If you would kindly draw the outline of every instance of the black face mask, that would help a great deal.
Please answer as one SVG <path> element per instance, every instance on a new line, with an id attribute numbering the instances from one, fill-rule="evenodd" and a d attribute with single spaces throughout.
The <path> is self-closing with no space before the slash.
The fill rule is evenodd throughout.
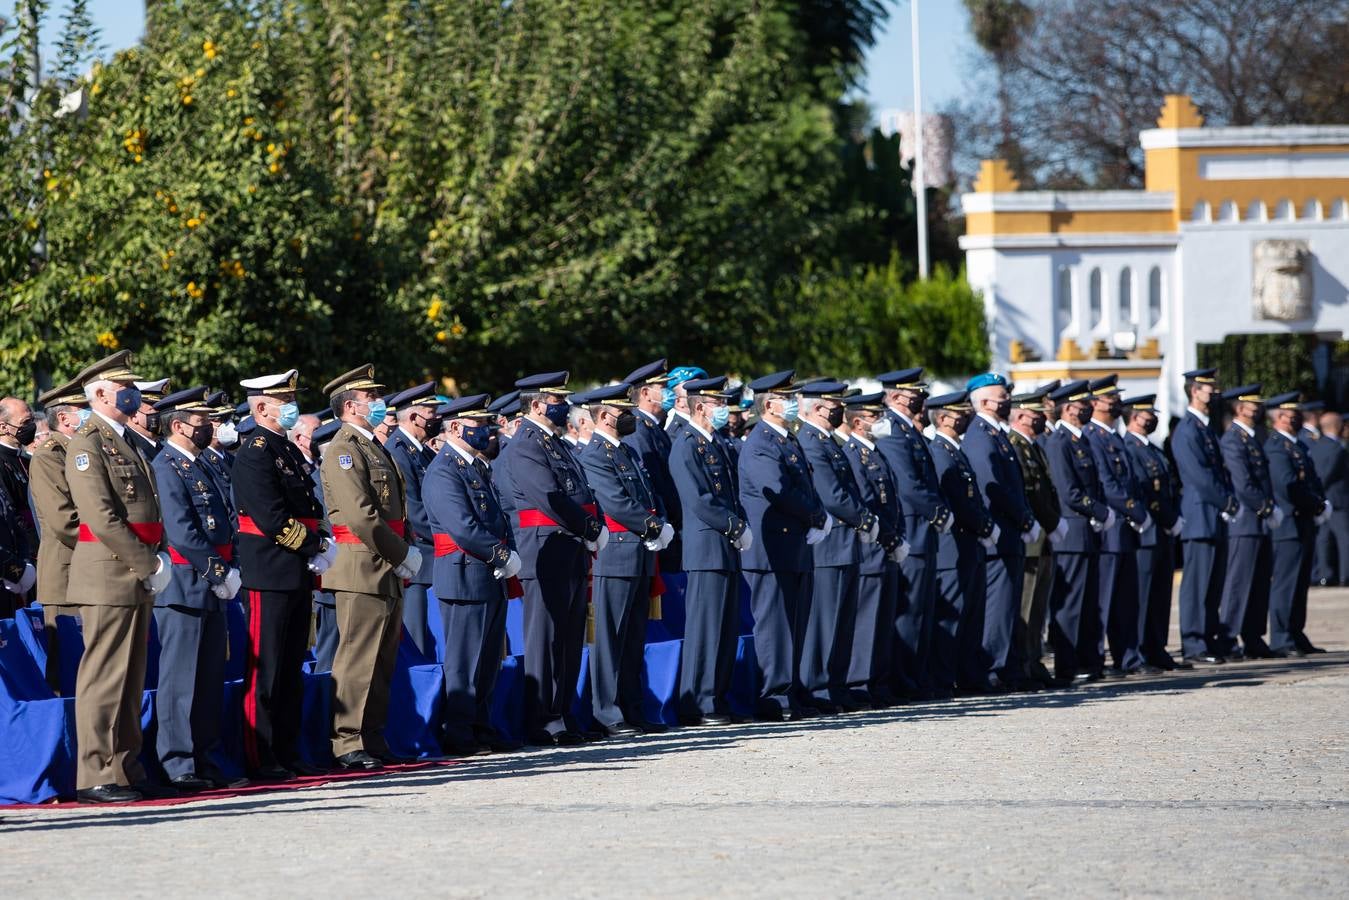
<path id="1" fill-rule="evenodd" d="M 1154 419 L 1144 423 L 1143 428 L 1145 434 L 1152 435 L 1157 430 L 1160 420 Z"/>
<path id="2" fill-rule="evenodd" d="M 494 431 L 489 439 L 486 449 L 482 452 L 484 457 L 489 460 L 495 460 L 498 456 L 501 450 L 501 446 L 498 434 Z"/>
<path id="3" fill-rule="evenodd" d="M 1304 419 L 1300 414 L 1296 414 L 1292 418 L 1290 425 L 1294 434 L 1301 430 L 1304 424 Z"/>
<path id="4" fill-rule="evenodd" d="M 615 427 L 618 435 L 625 436 L 633 434 L 636 429 L 636 418 L 634 414 L 630 412 L 625 412 L 618 416 Z"/>
<path id="5" fill-rule="evenodd" d="M 1010 398 L 998 403 L 995 412 L 996 417 L 1004 422 L 1009 418 L 1012 406 Z"/>
<path id="6" fill-rule="evenodd" d="M 1112 403 L 1109 407 L 1109 416 L 1116 419 L 1123 413 L 1123 405 L 1119 403 Z"/>
<path id="7" fill-rule="evenodd" d="M 208 422 L 201 425 L 194 427 L 190 435 L 190 439 L 195 448 L 200 451 L 206 449 L 211 443 L 213 436 L 213 429 L 210 423 Z"/>
<path id="8" fill-rule="evenodd" d="M 18 427 L 15 432 L 15 439 L 20 446 L 25 446 L 33 442 L 36 436 L 36 430 L 37 426 L 35 420 L 31 420 Z"/>
<path id="9" fill-rule="evenodd" d="M 158 435 L 160 432 L 161 416 L 158 412 L 153 413 L 149 413 L 145 415 L 145 429 L 152 434 Z"/>
<path id="10" fill-rule="evenodd" d="M 955 429 L 958 434 L 963 435 L 967 432 L 972 422 L 972 415 L 962 415 L 957 421 L 955 425 Z"/>
<path id="11" fill-rule="evenodd" d="M 1033 420 L 1031 424 L 1031 431 L 1037 436 L 1043 435 L 1047 430 L 1047 420 L 1042 417 Z"/>
<path id="12" fill-rule="evenodd" d="M 836 407 L 831 409 L 827 413 L 827 420 L 831 429 L 836 429 L 842 425 L 844 416 L 844 411 L 842 407 Z"/>
<path id="13" fill-rule="evenodd" d="M 1070 415 L 1075 425 L 1080 428 L 1085 426 L 1091 420 L 1092 412 L 1089 406 L 1083 405 L 1078 405 Z"/>

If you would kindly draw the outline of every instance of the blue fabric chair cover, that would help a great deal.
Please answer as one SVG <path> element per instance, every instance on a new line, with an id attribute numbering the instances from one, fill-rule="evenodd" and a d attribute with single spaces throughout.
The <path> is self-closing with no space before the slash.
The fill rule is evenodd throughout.
<path id="1" fill-rule="evenodd" d="M 242 678 L 247 648 L 247 622 L 243 604 L 237 600 L 230 600 L 226 606 L 227 638 L 227 659 L 225 669 L 226 682 Z"/>
<path id="2" fill-rule="evenodd" d="M 670 640 L 662 642 L 647 644 L 644 652 L 645 672 L 645 694 L 643 704 L 643 714 L 647 720 L 672 725 L 678 725 L 677 706 L 682 645 L 682 640 Z"/>
<path id="3" fill-rule="evenodd" d="M 753 635 L 741 635 L 738 642 L 736 658 L 732 674 L 732 683 L 728 702 L 734 714 L 745 717 L 753 717 L 759 690 L 759 684 Z"/>
<path id="4" fill-rule="evenodd" d="M 516 740 L 524 739 L 523 728 L 524 667 L 522 654 L 505 657 L 495 684 L 492 699 L 490 720 L 493 727 L 506 737 Z"/>
<path id="5" fill-rule="evenodd" d="M 74 702 L 72 698 L 55 698 L 47 684 L 43 670 L 38 667 L 20 635 L 20 629 L 31 630 L 31 621 L 24 617 L 16 624 L 14 619 L 0 620 L 0 804 L 44 802 L 60 795 L 74 795 L 76 747 L 74 723 Z"/>
<path id="6" fill-rule="evenodd" d="M 443 621 L 441 614 L 439 601 L 435 596 L 433 589 L 427 587 L 428 598 L 427 627 L 431 634 L 435 657 L 435 662 L 443 663 L 445 650 L 444 646 Z"/>
<path id="7" fill-rule="evenodd" d="M 444 698 L 443 668 L 437 663 L 421 663 L 422 656 L 405 631 L 391 686 L 389 710 L 385 734 L 386 740 L 393 753 L 408 757 L 437 756 L 441 753 L 437 735 Z"/>
<path id="8" fill-rule="evenodd" d="M 507 654 L 522 655 L 525 650 L 525 642 L 523 630 L 524 615 L 523 599 L 516 599 L 508 600 L 506 614 L 506 632 L 508 645 Z"/>

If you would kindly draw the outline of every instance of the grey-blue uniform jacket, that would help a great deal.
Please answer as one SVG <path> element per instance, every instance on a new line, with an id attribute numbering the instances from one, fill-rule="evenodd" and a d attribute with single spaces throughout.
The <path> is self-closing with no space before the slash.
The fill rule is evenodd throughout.
<path id="1" fill-rule="evenodd" d="M 159 490 L 165 542 L 176 562 L 171 568 L 172 579 L 168 587 L 153 598 L 156 607 L 176 606 L 209 611 L 222 611 L 227 603 L 212 592 L 212 587 L 223 583 L 229 570 L 235 567 L 233 545 L 235 530 L 225 492 L 212 465 L 199 454 L 193 460 L 172 444 L 167 442 L 151 463 Z M 181 557 L 187 564 L 177 562 Z"/>
<path id="2" fill-rule="evenodd" d="M 876 517 L 867 508 L 849 462 L 838 442 L 829 434 L 809 423 L 804 423 L 797 434 L 810 467 L 813 484 L 825 510 L 836 520 L 828 535 L 812 547 L 815 566 L 843 566 L 857 564 L 860 560 L 858 529 L 869 530 Z"/>
<path id="3" fill-rule="evenodd" d="M 826 515 L 812 482 L 808 463 L 798 442 L 789 432 L 784 437 L 765 422 L 759 422 L 751 432 L 739 459 L 739 478 L 741 505 L 745 511 L 754 539 L 742 562 L 745 569 L 783 573 L 809 572 L 813 570 L 813 556 L 806 540 L 807 529 L 824 527 Z"/>
<path id="4" fill-rule="evenodd" d="M 1220 514 L 1233 516 L 1238 512 L 1239 504 L 1223 461 L 1218 442 L 1210 428 L 1188 410 L 1171 435 L 1171 451 L 1182 487 L 1180 513 L 1184 520 L 1181 536 L 1184 540 L 1198 539 L 1214 540 L 1226 534 Z"/>
<path id="5" fill-rule="evenodd" d="M 506 598 L 507 581 L 493 576 L 493 570 L 505 564 L 514 545 L 514 539 L 507 515 L 500 505 L 497 490 L 454 446 L 446 444 L 427 468 L 421 489 L 433 545 L 433 590 L 439 600 L 481 602 Z"/>
<path id="6" fill-rule="evenodd" d="M 1234 422 L 1220 440 L 1222 456 L 1235 493 L 1242 507 L 1233 522 L 1228 525 L 1228 537 L 1254 537 L 1269 533 L 1267 519 L 1274 507 L 1273 487 L 1271 482 L 1268 461 L 1260 442 Z"/>
<path id="7" fill-rule="evenodd" d="M 597 431 L 579 457 L 588 482 L 604 513 L 610 536 L 606 546 L 597 553 L 591 573 L 595 576 L 636 578 L 653 576 L 656 553 L 645 548 L 642 541 L 658 537 L 665 521 L 661 501 L 648 486 L 646 473 L 642 470 L 636 454 L 625 444 L 613 442 Z"/>
<path id="8" fill-rule="evenodd" d="M 511 523 L 522 560 L 521 579 L 537 578 L 536 562 L 545 543 L 556 534 L 581 542 L 598 538 L 602 525 L 602 514 L 575 457 L 564 441 L 544 429 L 535 421 L 524 419 L 510 445 L 508 468 L 512 497 L 509 502 L 515 518 Z M 522 524 L 522 517 L 529 518 L 541 514 L 554 524 Z"/>
<path id="9" fill-rule="evenodd" d="M 1284 521 L 1270 533 L 1275 541 L 1304 538 L 1314 531 L 1313 519 L 1324 510 L 1325 499 L 1307 447 L 1299 440 L 1274 431 L 1266 442 L 1265 448 L 1275 499 L 1285 516 Z"/>
<path id="10" fill-rule="evenodd" d="M 419 447 L 398 427 L 392 432 L 384 448 L 402 473 L 406 491 L 406 514 L 409 533 L 405 535 L 408 541 L 416 546 L 422 555 L 421 566 L 418 573 L 409 581 L 413 584 L 428 585 L 432 584 L 433 550 L 431 539 L 432 530 L 423 497 L 423 482 L 427 468 L 435 456 L 425 445 Z"/>
<path id="11" fill-rule="evenodd" d="M 1156 526 L 1140 534 L 1140 547 L 1154 547 L 1159 539 L 1170 540 L 1165 534 L 1174 526 L 1179 514 L 1179 487 L 1165 453 L 1161 448 L 1133 433 L 1128 433 L 1124 438 L 1135 480 L 1139 487 L 1143 501 Z"/>
<path id="12" fill-rule="evenodd" d="M 1020 557 L 1024 552 L 1021 535 L 1034 527 L 1034 514 L 1028 502 L 1020 463 L 1007 435 L 996 425 L 976 413 L 963 439 L 961 449 L 974 473 L 977 486 L 994 521 L 1001 531 L 996 550 L 998 556 Z"/>
<path id="13" fill-rule="evenodd" d="M 1122 437 L 1113 429 L 1091 422 L 1083 428 L 1083 436 L 1091 450 L 1107 505 L 1116 512 L 1116 522 L 1101 534 L 1101 551 L 1115 553 L 1135 551 L 1139 545 L 1139 534 L 1130 523 L 1141 523 L 1148 517 L 1141 494 L 1135 481 Z"/>
<path id="14" fill-rule="evenodd" d="M 647 413 L 638 410 L 633 412 L 637 420 L 636 431 L 623 438 L 623 443 L 634 451 L 641 466 L 648 477 L 650 486 L 660 501 L 666 519 L 676 531 L 676 538 L 661 556 L 662 568 L 678 569 L 679 558 L 679 535 L 682 530 L 682 505 L 669 469 L 669 457 L 674 444 L 664 428 Z"/>
<path id="15" fill-rule="evenodd" d="M 936 548 L 939 531 L 951 517 L 952 513 L 940 489 L 932 455 L 923 434 L 890 409 L 884 415 L 891 425 L 891 434 L 876 441 L 876 445 L 891 470 L 904 503 L 906 533 L 913 553 L 921 556 Z"/>
<path id="16" fill-rule="evenodd" d="M 941 569 L 956 569 L 978 539 L 987 537 L 992 533 L 994 521 L 985 504 L 977 483 L 974 471 L 962 450 L 939 433 L 931 442 L 932 457 L 942 493 L 955 518 L 954 527 L 938 544 L 937 567 Z"/>
<path id="17" fill-rule="evenodd" d="M 1052 479 L 1059 497 L 1063 521 L 1067 523 L 1067 531 L 1062 540 L 1054 546 L 1054 552 L 1077 553 L 1092 553 L 1100 550 L 1100 538 L 1091 526 L 1090 521 L 1104 522 L 1109 513 L 1101 483 L 1092 454 L 1087 446 L 1085 438 L 1073 433 L 1068 426 L 1061 424 L 1047 438 L 1044 447 Z"/>
<path id="18" fill-rule="evenodd" d="M 880 521 L 880 529 L 876 543 L 859 546 L 860 573 L 870 575 L 882 574 L 886 564 L 886 555 L 895 549 L 905 538 L 904 510 L 898 493 L 893 475 L 883 457 L 873 446 L 869 447 L 854 435 L 849 437 L 843 448 L 865 505 Z"/>
<path id="19" fill-rule="evenodd" d="M 746 515 L 735 489 L 730 462 L 722 445 L 691 428 L 686 428 L 674 444 L 669 458 L 671 478 L 676 486 L 682 507 L 683 564 L 686 571 L 739 572 L 743 555 L 730 544 L 746 530 Z M 753 546 L 759 546 L 760 534 L 753 534 Z"/>

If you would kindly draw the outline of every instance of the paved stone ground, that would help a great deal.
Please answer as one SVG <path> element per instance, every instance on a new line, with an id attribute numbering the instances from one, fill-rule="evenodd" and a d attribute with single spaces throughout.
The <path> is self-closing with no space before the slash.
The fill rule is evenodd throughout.
<path id="1" fill-rule="evenodd" d="M 538 751 L 306 790 L 169 807 L 0 812 L 0 884 L 6 897 L 255 895 L 262 896 L 658 896 L 974 894 L 981 895 L 1346 895 L 1349 881 L 1349 590 L 1314 591 L 1310 635 L 1335 652 L 1299 661 L 1237 664 L 1044 695 L 965 699 L 796 724 L 691 731 L 569 750 Z"/>

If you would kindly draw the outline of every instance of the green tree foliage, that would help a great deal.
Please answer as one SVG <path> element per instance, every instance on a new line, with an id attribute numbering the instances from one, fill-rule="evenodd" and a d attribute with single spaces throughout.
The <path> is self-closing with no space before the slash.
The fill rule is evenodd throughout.
<path id="1" fill-rule="evenodd" d="M 115 346 L 137 349 L 146 373 L 229 385 L 242 374 L 297 366 L 309 388 L 358 361 L 373 360 L 391 385 L 446 375 L 465 388 L 499 389 L 526 370 L 566 365 L 581 379 L 605 378 L 659 354 L 724 370 L 753 371 L 781 352 L 772 338 L 787 309 L 837 321 L 853 299 L 840 287 L 819 293 L 812 282 L 824 266 L 848 283 L 902 278 L 854 268 L 840 240 L 865 217 L 839 185 L 841 169 L 834 112 L 879 12 L 875 3 L 738 0 L 514 0 L 427 0 L 163 0 L 155 4 L 145 42 L 91 71 L 70 62 L 24 119 L 22 67 L 11 45 L 4 112 L 18 127 L 4 137 L 0 193 L 9 215 L 0 273 L 10 312 L 3 324 L 0 384 L 27 394 L 34 375 L 61 378 Z M 78 4 L 67 29 L 74 58 L 97 44 Z M 54 116 L 56 96 L 80 85 L 88 92 L 87 116 Z M 840 5 L 855 13 L 844 23 L 825 14 Z M 837 360 L 857 352 L 840 341 Z"/>
<path id="2" fill-rule="evenodd" d="M 1312 359 L 1319 340 L 1314 335 L 1273 334 L 1236 334 L 1226 336 L 1220 344 L 1197 344 L 1197 356 L 1200 367 L 1217 367 L 1222 384 L 1229 386 L 1256 383 L 1262 384 L 1266 396 L 1297 389 L 1315 396 L 1317 381 Z"/>

